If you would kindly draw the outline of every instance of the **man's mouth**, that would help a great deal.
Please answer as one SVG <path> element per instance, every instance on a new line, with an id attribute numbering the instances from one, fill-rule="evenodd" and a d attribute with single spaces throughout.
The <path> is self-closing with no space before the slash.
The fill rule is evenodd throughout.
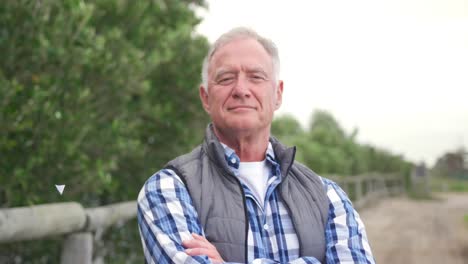
<path id="1" fill-rule="evenodd" d="M 230 111 L 235 110 L 241 110 L 256 109 L 256 108 L 251 106 L 239 105 L 240 106 L 236 106 L 228 107 L 229 112 Z"/>

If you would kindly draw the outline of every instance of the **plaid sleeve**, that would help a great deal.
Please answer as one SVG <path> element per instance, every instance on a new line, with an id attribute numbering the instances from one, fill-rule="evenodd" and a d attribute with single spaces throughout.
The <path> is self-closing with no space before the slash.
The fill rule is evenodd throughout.
<path id="1" fill-rule="evenodd" d="M 302 257 L 288 262 L 288 264 L 321 264 L 316 258 L 312 257 Z M 273 260 L 263 258 L 259 258 L 252 261 L 250 264 L 281 264 L 281 262 Z"/>
<path id="2" fill-rule="evenodd" d="M 313 257 L 302 257 L 295 260 L 288 262 L 288 264 L 321 264 L 320 261 Z"/>
<path id="3" fill-rule="evenodd" d="M 364 225 L 358 213 L 353 207 L 351 202 L 344 191 L 334 182 L 328 179 L 322 178 L 326 189 L 329 202 L 329 211 L 328 222 L 325 230 L 327 247 L 326 254 L 327 263 L 366 263 L 373 264 L 375 263 L 367 237 Z"/>
<path id="4" fill-rule="evenodd" d="M 182 241 L 192 238 L 191 233 L 196 233 L 202 235 L 203 231 L 198 219 L 198 216 L 187 190 L 177 174 L 173 171 L 168 169 L 163 169 L 152 176 L 145 184 L 139 194 L 138 199 L 138 213 L 137 211 L 139 229 L 146 263 L 211 263 L 207 256 L 198 256 L 192 257 L 186 254 L 182 245 Z"/>

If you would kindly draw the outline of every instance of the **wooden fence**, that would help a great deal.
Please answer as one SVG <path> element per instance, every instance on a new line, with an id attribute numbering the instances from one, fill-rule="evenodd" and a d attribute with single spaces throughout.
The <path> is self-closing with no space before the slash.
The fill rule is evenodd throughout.
<path id="1" fill-rule="evenodd" d="M 108 227 L 115 225 L 120 225 L 136 216 L 136 201 L 130 201 L 94 208 L 84 208 L 78 203 L 72 202 L 47 204 L 28 207 L 21 207 L 6 209 L 0 209 L 0 243 L 4 243 L 29 240 L 39 240 L 43 238 L 59 235 L 66 235 L 63 245 L 61 257 L 61 263 L 65 264 L 80 264 L 103 263 L 103 259 L 98 259 L 92 260 L 93 252 L 93 242 L 96 235 L 98 236 L 104 232 Z"/>
<path id="2" fill-rule="evenodd" d="M 402 176 L 390 174 L 386 175 L 376 174 L 346 177 L 334 176 L 328 177 L 338 183 L 341 188 L 345 191 L 353 202 L 354 208 L 360 209 L 372 203 L 377 201 L 383 197 L 396 195 L 405 192 L 405 187 L 404 180 Z"/>
<path id="3" fill-rule="evenodd" d="M 115 225 L 121 225 L 127 221 L 136 217 L 136 201 L 130 201 L 94 208 L 84 208 L 78 203 L 73 202 L 48 204 L 4 209 L 0 209 L 0 243 L 30 240 L 39 240 L 43 238 L 60 235 L 66 235 L 62 248 L 61 259 L 61 264 L 91 264 L 104 263 L 102 258 L 93 259 L 93 241 L 96 236 L 103 233 L 109 227 Z M 356 208 L 361 208 L 385 196 L 398 194 L 404 191 L 404 183 L 403 178 L 395 175 L 376 175 L 344 177 L 334 176 L 330 177 L 344 189 L 352 200 Z"/>

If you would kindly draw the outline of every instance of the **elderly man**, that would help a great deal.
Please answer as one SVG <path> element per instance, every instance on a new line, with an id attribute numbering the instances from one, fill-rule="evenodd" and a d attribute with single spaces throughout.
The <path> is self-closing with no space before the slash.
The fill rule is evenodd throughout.
<path id="1" fill-rule="evenodd" d="M 220 263 L 224 262 L 247 263 L 375 263 L 372 255 L 363 224 L 345 193 L 333 182 L 317 175 L 311 170 L 294 160 L 295 148 L 287 148 L 269 134 L 274 112 L 282 105 L 283 83 L 279 78 L 280 65 L 276 45 L 250 29 L 236 28 L 224 34 L 214 43 L 204 62 L 202 75 L 203 81 L 199 91 L 203 106 L 213 122 L 207 127 L 203 143 L 192 151 L 169 162 L 166 167 L 154 174 L 145 184 L 138 197 L 138 220 L 146 261 L 150 263 Z"/>

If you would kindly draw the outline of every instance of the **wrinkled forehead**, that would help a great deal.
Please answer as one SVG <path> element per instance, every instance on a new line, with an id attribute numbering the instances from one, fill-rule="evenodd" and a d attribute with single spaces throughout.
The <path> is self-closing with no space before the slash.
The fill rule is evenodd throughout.
<path id="1" fill-rule="evenodd" d="M 273 72 L 273 62 L 271 57 L 262 45 L 257 40 L 250 38 L 239 38 L 231 41 L 217 48 L 211 57 L 208 72 L 211 75 L 221 70 L 247 70 L 251 71 L 256 70 L 260 70 L 270 74 Z"/>

